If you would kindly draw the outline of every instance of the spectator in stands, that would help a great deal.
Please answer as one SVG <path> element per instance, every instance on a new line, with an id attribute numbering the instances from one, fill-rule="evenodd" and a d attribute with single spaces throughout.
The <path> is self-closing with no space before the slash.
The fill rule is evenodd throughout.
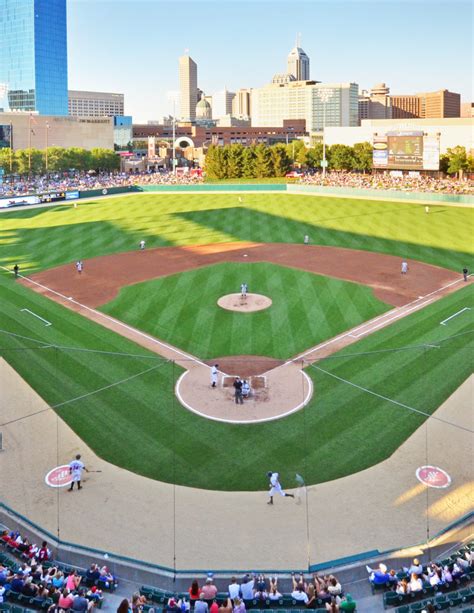
<path id="1" fill-rule="evenodd" d="M 200 598 L 201 592 L 202 591 L 199 585 L 197 580 L 194 580 L 191 585 L 191 586 L 188 591 L 189 592 L 190 600 L 192 601 L 196 601 Z"/>
<path id="2" fill-rule="evenodd" d="M 282 595 L 278 589 L 277 581 L 278 583 L 277 577 L 274 577 L 270 578 L 270 590 L 268 595 L 268 599 L 273 602 L 280 600 L 282 597 Z"/>
<path id="3" fill-rule="evenodd" d="M 67 589 L 71 592 L 75 592 L 78 589 L 81 582 L 81 577 L 78 573 L 77 570 L 73 570 L 68 576 L 66 580 L 66 585 Z"/>
<path id="4" fill-rule="evenodd" d="M 74 598 L 70 593 L 69 589 L 65 588 L 64 588 L 58 601 L 58 606 L 63 609 L 71 609 L 74 601 Z"/>
<path id="5" fill-rule="evenodd" d="M 308 597 L 308 602 L 306 603 L 306 607 L 309 608 L 315 608 L 317 599 L 317 596 L 315 587 L 313 583 L 309 583 L 306 589 L 306 593 Z"/>
<path id="6" fill-rule="evenodd" d="M 183 595 L 178 601 L 178 606 L 181 612 L 181 613 L 185 613 L 189 611 L 190 611 L 190 603 Z"/>
<path id="7" fill-rule="evenodd" d="M 304 584 L 300 582 L 297 582 L 296 578 L 292 575 L 293 589 L 291 596 L 292 598 L 299 603 L 304 603 L 305 605 L 309 602 L 308 596 L 305 591 Z"/>
<path id="8" fill-rule="evenodd" d="M 247 574 L 243 578 L 240 587 L 241 596 L 243 600 L 253 600 L 253 594 L 255 582 L 254 578 Z"/>
<path id="9" fill-rule="evenodd" d="M 132 613 L 132 610 L 129 602 L 126 598 L 121 601 L 121 602 L 117 609 L 116 613 Z"/>
<path id="10" fill-rule="evenodd" d="M 210 607 L 209 608 L 209 613 L 218 613 L 219 609 L 219 607 L 216 600 L 213 600 Z"/>
<path id="11" fill-rule="evenodd" d="M 98 565 L 93 563 L 87 571 L 86 574 L 86 579 L 89 584 L 93 584 L 99 579 L 100 575 L 100 571 Z"/>
<path id="12" fill-rule="evenodd" d="M 31 598 L 36 597 L 38 591 L 38 587 L 33 583 L 33 581 L 32 577 L 27 577 L 25 580 L 23 588 L 21 593 L 26 596 Z"/>
<path id="13" fill-rule="evenodd" d="M 456 562 L 459 567 L 463 570 L 466 571 L 469 567 L 470 565 L 468 559 L 464 559 L 463 557 L 459 556 L 456 558 Z"/>
<path id="14" fill-rule="evenodd" d="M 246 608 L 244 603 L 240 598 L 236 598 L 234 602 L 234 604 L 233 613 L 244 613 L 246 612 Z"/>
<path id="15" fill-rule="evenodd" d="M 423 571 L 423 567 L 418 558 L 415 558 L 409 568 L 405 567 L 402 569 L 411 576 L 414 572 L 418 575 L 422 575 Z"/>
<path id="16" fill-rule="evenodd" d="M 318 599 L 322 600 L 323 602 L 331 600 L 331 596 L 328 590 L 328 587 L 326 579 L 318 576 L 319 575 L 314 575 L 315 586 L 317 594 Z"/>
<path id="17" fill-rule="evenodd" d="M 18 571 L 11 582 L 10 586 L 12 591 L 20 593 L 22 593 L 23 588 L 24 586 L 23 573 L 22 571 Z"/>
<path id="18" fill-rule="evenodd" d="M 230 598 L 225 599 L 227 600 L 222 601 L 219 607 L 219 613 L 232 613 L 232 602 Z"/>
<path id="19" fill-rule="evenodd" d="M 5 585 L 8 573 L 7 567 L 3 566 L 0 562 L 0 586 L 1 586 Z"/>
<path id="20" fill-rule="evenodd" d="M 443 581 L 445 584 L 450 585 L 453 581 L 453 579 L 452 574 L 450 569 L 447 565 L 443 567 L 442 574 Z"/>
<path id="21" fill-rule="evenodd" d="M 402 595 L 408 595 L 410 592 L 410 585 L 406 577 L 403 577 L 397 584 L 396 588 L 395 590 L 397 594 Z"/>
<path id="22" fill-rule="evenodd" d="M 266 581 L 265 575 L 259 575 L 256 580 L 254 586 L 254 597 L 258 600 L 266 600 L 268 596 L 267 582 Z"/>
<path id="23" fill-rule="evenodd" d="M 331 596 L 339 596 L 342 592 L 342 587 L 341 585 L 335 576 L 331 575 L 330 574 L 328 585 L 328 591 Z"/>
<path id="24" fill-rule="evenodd" d="M 43 563 L 49 560 L 51 556 L 51 551 L 48 549 L 46 541 L 43 541 L 42 545 L 38 553 L 37 557 L 39 562 Z"/>
<path id="25" fill-rule="evenodd" d="M 99 604 L 103 599 L 102 592 L 98 587 L 94 585 L 88 590 L 86 594 L 86 598 L 90 601 L 92 601 L 94 605 L 99 606 Z M 141 597 L 139 598 L 143 598 L 145 597 Z M 145 601 L 146 603 L 146 598 Z"/>
<path id="26" fill-rule="evenodd" d="M 93 603 L 88 601 L 85 597 L 85 593 L 83 589 L 80 589 L 77 596 L 75 597 L 71 608 L 73 612 L 80 613 L 85 613 L 93 607 Z"/>
<path id="27" fill-rule="evenodd" d="M 343 599 L 338 598 L 339 610 L 348 613 L 352 613 L 355 611 L 356 607 L 356 603 L 353 599 L 351 595 L 351 594 L 348 593 Z"/>
<path id="28" fill-rule="evenodd" d="M 452 576 L 454 580 L 458 579 L 464 574 L 464 570 L 459 566 L 457 562 L 455 562 L 452 567 Z"/>
<path id="29" fill-rule="evenodd" d="M 174 596 L 170 598 L 169 598 L 164 610 L 170 612 L 174 612 L 178 613 L 179 609 L 177 603 L 177 601 Z"/>
<path id="30" fill-rule="evenodd" d="M 330 603 L 326 603 L 326 610 L 330 612 L 331 613 L 338 613 L 340 609 L 336 599 L 337 598 L 333 597 Z"/>
<path id="31" fill-rule="evenodd" d="M 63 586 L 65 584 L 65 580 L 64 575 L 60 570 L 58 570 L 52 579 L 52 585 L 56 588 L 60 590 Z"/>
<path id="32" fill-rule="evenodd" d="M 416 573 L 412 573 L 411 576 L 409 586 L 410 584 L 410 591 L 413 593 L 421 592 L 423 588 L 423 586 L 422 579 Z"/>
<path id="33" fill-rule="evenodd" d="M 4 595 L 6 591 L 5 587 L 2 585 L 0 585 L 0 605 L 3 604 L 4 600 Z"/>
<path id="34" fill-rule="evenodd" d="M 194 613 L 208 613 L 209 608 L 207 602 L 206 603 L 204 599 L 204 595 L 201 591 L 199 598 L 194 600 Z"/>
<path id="35" fill-rule="evenodd" d="M 113 589 L 115 586 L 115 578 L 113 575 L 109 570 L 107 566 L 103 566 L 100 570 L 100 575 L 98 581 L 104 586 L 108 589 Z"/>
<path id="36" fill-rule="evenodd" d="M 208 577 L 204 585 L 201 590 L 204 595 L 205 600 L 213 600 L 216 596 L 217 592 L 217 588 L 213 583 L 213 582 L 212 578 Z"/>
<path id="37" fill-rule="evenodd" d="M 55 567 L 51 567 L 47 572 L 44 578 L 46 584 L 50 585 L 51 584 L 52 584 L 53 579 L 55 576 L 57 572 L 57 568 Z"/>
<path id="38" fill-rule="evenodd" d="M 228 587 L 228 591 L 230 599 L 234 600 L 239 597 L 240 593 L 240 586 L 239 586 L 235 577 L 231 577 L 231 582 Z"/>
<path id="39" fill-rule="evenodd" d="M 132 594 L 131 604 L 132 612 L 135 613 L 139 612 L 143 610 L 144 605 L 148 604 L 147 603 L 146 597 L 141 595 L 140 592 L 137 591 Z"/>
<path id="40" fill-rule="evenodd" d="M 443 583 L 442 574 L 442 569 L 433 563 L 429 565 L 427 571 L 427 575 L 428 581 L 432 586 L 436 586 Z"/>
<path id="41" fill-rule="evenodd" d="M 365 566 L 369 574 L 369 581 L 375 586 L 379 585 L 388 584 L 391 578 L 387 571 L 387 567 L 385 564 L 381 563 L 376 571 L 372 569 L 368 566 Z"/>

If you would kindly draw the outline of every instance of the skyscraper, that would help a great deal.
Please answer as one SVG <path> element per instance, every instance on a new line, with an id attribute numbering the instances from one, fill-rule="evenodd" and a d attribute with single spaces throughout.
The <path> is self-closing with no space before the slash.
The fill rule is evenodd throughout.
<path id="1" fill-rule="evenodd" d="M 294 76 L 297 81 L 305 81 L 310 80 L 310 59 L 300 46 L 299 36 L 296 41 L 296 45 L 289 53 L 287 61 L 287 73 Z"/>
<path id="2" fill-rule="evenodd" d="M 197 64 L 187 55 L 179 57 L 179 71 L 180 93 L 180 117 L 182 121 L 194 121 L 196 117 L 197 93 Z"/>
<path id="3" fill-rule="evenodd" d="M 6 110 L 36 111 L 48 115 L 68 115 L 67 50 L 66 0 L 0 0 L 0 106 Z"/>

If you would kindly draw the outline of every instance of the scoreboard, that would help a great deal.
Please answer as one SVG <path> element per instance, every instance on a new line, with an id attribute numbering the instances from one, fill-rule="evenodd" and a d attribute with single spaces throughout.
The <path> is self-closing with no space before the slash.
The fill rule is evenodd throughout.
<path id="1" fill-rule="evenodd" d="M 373 168 L 395 170 L 439 170 L 439 140 L 438 135 L 431 136 L 421 131 L 401 132 L 388 132 L 383 135 L 374 135 L 373 140 Z"/>

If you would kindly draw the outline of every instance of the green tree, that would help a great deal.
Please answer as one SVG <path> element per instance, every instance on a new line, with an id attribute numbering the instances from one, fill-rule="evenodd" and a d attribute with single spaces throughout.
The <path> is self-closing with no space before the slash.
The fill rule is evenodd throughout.
<path id="1" fill-rule="evenodd" d="M 291 161 L 287 154 L 285 145 L 281 144 L 278 144 L 271 147 L 271 151 L 273 167 L 273 175 L 277 177 L 284 177 L 291 167 Z"/>
<path id="2" fill-rule="evenodd" d="M 305 145 L 303 141 L 298 139 L 294 139 L 294 140 L 287 144 L 286 147 L 287 154 L 293 165 L 297 160 L 301 150 L 306 150 Z"/>
<path id="3" fill-rule="evenodd" d="M 273 168 L 272 155 L 269 147 L 263 143 L 256 146 L 255 151 L 255 176 L 259 178 L 273 177 Z"/>
<path id="4" fill-rule="evenodd" d="M 35 149 L 23 149 L 15 152 L 15 156 L 17 163 L 17 170 L 19 174 L 38 174 L 44 172 L 44 157 L 42 151 Z"/>
<path id="5" fill-rule="evenodd" d="M 227 152 L 222 147 L 211 145 L 208 149 L 206 156 L 205 167 L 206 176 L 211 179 L 222 179 L 226 178 L 227 172 Z"/>
<path id="6" fill-rule="evenodd" d="M 365 141 L 367 142 L 355 143 L 353 149 L 354 164 L 353 167 L 354 170 L 360 170 L 365 172 L 372 169 L 373 151 L 372 143 Z"/>
<path id="7" fill-rule="evenodd" d="M 15 152 L 8 148 L 0 148 L 0 168 L 4 169 L 5 174 L 15 173 L 18 172 L 18 164 L 16 159 Z"/>
<path id="8" fill-rule="evenodd" d="M 440 171 L 446 174 L 448 172 L 449 160 L 449 156 L 445 154 L 441 154 L 443 155 L 440 155 L 439 163 L 439 167 Z"/>
<path id="9" fill-rule="evenodd" d="M 238 178 L 242 177 L 243 169 L 243 155 L 244 147 L 240 144 L 230 145 L 227 156 L 227 178 Z"/>
<path id="10" fill-rule="evenodd" d="M 49 147 L 48 150 L 48 170 L 53 171 L 58 171 L 60 172 L 68 170 L 70 168 L 69 163 L 69 159 L 67 155 L 67 149 L 59 147 Z"/>
<path id="11" fill-rule="evenodd" d="M 447 155 L 449 159 L 449 162 L 447 170 L 448 174 L 457 174 L 458 176 L 462 175 L 463 171 L 467 170 L 469 166 L 465 147 L 459 146 L 455 146 L 457 147 L 447 149 Z"/>
<path id="12" fill-rule="evenodd" d="M 313 147 L 307 150 L 306 155 L 306 166 L 310 168 L 321 168 L 321 162 L 323 158 L 323 143 L 316 143 Z"/>
<path id="13" fill-rule="evenodd" d="M 118 169 L 120 166 L 120 157 L 113 151 L 108 149 L 98 148 L 93 148 L 90 153 L 83 150 L 80 155 L 80 162 L 84 170 L 86 170 L 88 165 L 94 169 L 104 171 L 112 171 Z"/>
<path id="14" fill-rule="evenodd" d="M 354 163 L 354 156 L 352 148 L 346 145 L 334 144 L 329 149 L 329 167 L 334 170 L 352 170 Z"/>
<path id="15" fill-rule="evenodd" d="M 249 147 L 245 147 L 242 156 L 242 161 L 243 165 L 242 172 L 242 177 L 247 178 L 256 178 L 255 169 L 256 158 L 255 149 L 253 145 Z"/>

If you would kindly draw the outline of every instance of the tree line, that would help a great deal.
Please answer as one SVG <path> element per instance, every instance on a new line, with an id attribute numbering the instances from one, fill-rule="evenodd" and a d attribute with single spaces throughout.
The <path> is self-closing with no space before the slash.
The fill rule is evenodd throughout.
<path id="1" fill-rule="evenodd" d="M 283 144 L 278 144 L 270 146 L 262 144 L 245 147 L 239 144 L 220 146 L 210 146 L 206 155 L 205 168 L 207 179 L 255 178 L 282 177 L 295 166 L 305 170 L 320 169 L 323 158 L 323 143 L 316 143 L 313 147 L 307 148 L 302 141 L 296 140 L 287 145 Z M 329 170 L 371 172 L 373 148 L 370 142 L 361 142 L 351 146 L 340 144 L 336 144 L 326 147 L 326 158 Z M 465 171 L 474 172 L 474 158 L 467 156 L 465 147 L 453 147 L 440 157 L 440 171 L 449 174 L 458 174 Z"/>
<path id="2" fill-rule="evenodd" d="M 0 148 L 0 167 L 3 167 L 5 174 L 43 174 L 47 172 L 63 172 L 71 170 L 82 171 L 112 171 L 120 169 L 120 158 L 114 151 L 101 148 L 89 150 L 74 147 L 70 148 L 50 147 L 47 151 L 35 149 L 10 150 L 10 148 Z"/>

